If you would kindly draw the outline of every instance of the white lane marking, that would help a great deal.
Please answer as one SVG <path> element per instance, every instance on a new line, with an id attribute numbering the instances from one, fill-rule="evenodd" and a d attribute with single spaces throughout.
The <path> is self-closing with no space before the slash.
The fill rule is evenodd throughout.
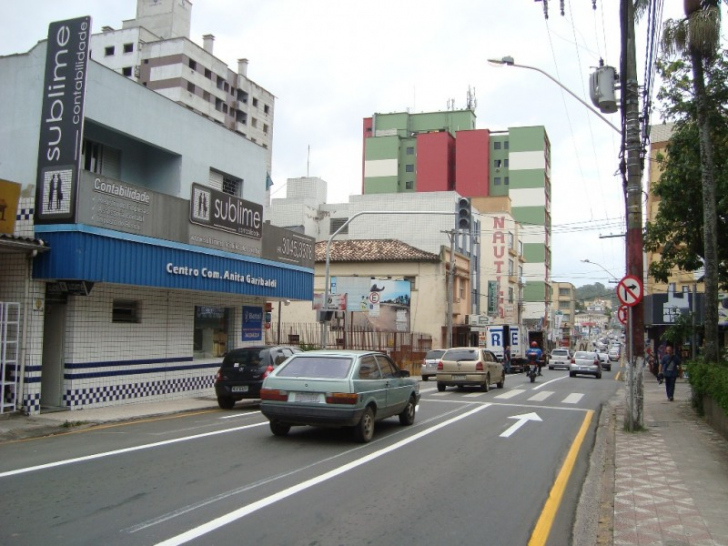
<path id="1" fill-rule="evenodd" d="M 572 393 L 566 397 L 562 402 L 562 403 L 571 404 L 575 404 L 577 403 L 583 398 L 584 394 L 582 393 Z"/>
<path id="2" fill-rule="evenodd" d="M 470 398 L 479 397 L 485 394 L 484 392 L 478 392 L 474 393 L 470 393 L 463 395 L 463 398 Z"/>
<path id="3" fill-rule="evenodd" d="M 531 413 L 513 416 L 509 417 L 509 419 L 515 419 L 518 421 L 515 423 L 500 435 L 500 437 L 508 438 L 519 429 L 528 421 L 536 421 L 540 422 L 543 420 L 535 412 L 531 412 Z"/>
<path id="4" fill-rule="evenodd" d="M 260 410 L 257 411 L 241 413 L 238 413 L 221 417 L 219 419 L 225 420 L 234 418 L 245 417 L 256 414 L 261 414 Z"/>
<path id="5" fill-rule="evenodd" d="M 168 440 L 127 448 L 80 457 L 72 459 L 68 459 L 31 467 L 17 469 L 0 473 L 0 478 L 52 468 L 122 454 L 178 443 L 223 434 L 234 432 L 260 426 L 267 425 L 268 421 L 257 423 L 228 429 Z"/>
<path id="6" fill-rule="evenodd" d="M 554 393 L 553 391 L 542 391 L 529 398 L 528 401 L 533 401 L 542 402 Z"/>
<path id="7" fill-rule="evenodd" d="M 514 397 L 526 391 L 522 389 L 513 389 L 513 390 L 497 395 L 493 398 L 500 399 L 509 399 Z"/>
<path id="8" fill-rule="evenodd" d="M 447 391 L 443 391 L 441 392 L 437 392 L 432 394 L 432 396 L 445 396 L 449 393 Z"/>
<path id="9" fill-rule="evenodd" d="M 532 390 L 537 390 L 551 383 L 565 379 L 570 376 L 562 375 L 564 376 L 561 376 L 541 384 L 533 388 L 535 389 Z"/>
<path id="10" fill-rule="evenodd" d="M 313 478 L 305 481 L 231 512 L 188 531 L 158 543 L 157 546 L 176 546 L 193 540 L 277 502 L 340 475 L 418 440 L 438 430 L 481 411 L 491 404 L 484 404 L 464 413 L 411 436 L 382 449 Z"/>

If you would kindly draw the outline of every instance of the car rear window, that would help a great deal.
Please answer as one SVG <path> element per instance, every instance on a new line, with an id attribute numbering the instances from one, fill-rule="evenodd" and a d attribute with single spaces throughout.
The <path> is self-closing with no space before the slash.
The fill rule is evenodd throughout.
<path id="1" fill-rule="evenodd" d="M 564 357 L 568 355 L 568 352 L 565 350 L 556 350 L 552 351 L 552 356 L 555 356 Z"/>
<path id="2" fill-rule="evenodd" d="M 596 354 L 597 353 L 583 352 L 585 351 L 580 351 L 575 353 L 574 358 L 579 359 L 587 359 L 594 358 Z"/>
<path id="3" fill-rule="evenodd" d="M 352 358 L 336 357 L 316 357 L 300 356 L 289 359 L 285 365 L 277 371 L 277 377 L 302 377 L 332 379 L 339 379 L 347 377 L 352 364 Z"/>
<path id="4" fill-rule="evenodd" d="M 429 360 L 434 359 L 438 359 L 447 351 L 443 350 L 431 350 L 426 353 L 425 359 Z"/>
<path id="5" fill-rule="evenodd" d="M 474 361 L 479 359 L 479 351 L 474 349 L 455 349 L 453 350 L 449 350 L 443 355 L 442 360 L 455 361 Z"/>
<path id="6" fill-rule="evenodd" d="M 269 353 L 269 349 L 256 349 L 249 348 L 243 349 L 234 350 L 227 354 L 224 359 L 222 365 L 223 368 L 230 368 L 252 366 L 256 367 L 260 365 Z"/>

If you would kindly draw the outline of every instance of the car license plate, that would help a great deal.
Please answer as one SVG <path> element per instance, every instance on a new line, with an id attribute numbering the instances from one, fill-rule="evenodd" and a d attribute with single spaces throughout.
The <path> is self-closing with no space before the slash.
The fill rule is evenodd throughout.
<path id="1" fill-rule="evenodd" d="M 466 378 L 466 376 L 464 375 L 452 375 L 452 380 L 455 381 L 464 381 Z"/>
<path id="2" fill-rule="evenodd" d="M 232 388 L 232 392 L 248 392 L 249 388 L 247 385 L 243 385 L 245 386 L 233 386 Z"/>
<path id="3" fill-rule="evenodd" d="M 311 393 L 295 392 L 295 402 L 314 403 L 320 403 L 320 395 L 317 393 Z"/>

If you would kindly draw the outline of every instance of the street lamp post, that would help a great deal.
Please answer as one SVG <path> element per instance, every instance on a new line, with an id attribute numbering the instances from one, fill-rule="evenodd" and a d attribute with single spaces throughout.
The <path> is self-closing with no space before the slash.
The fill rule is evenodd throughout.
<path id="1" fill-rule="evenodd" d="M 620 135 L 622 134 L 622 130 L 613 124 L 592 107 L 580 98 L 570 90 L 546 72 L 538 68 L 532 66 L 515 63 L 513 57 L 506 56 L 499 60 L 495 59 L 488 59 L 488 62 L 494 64 L 508 66 L 513 66 L 533 70 L 540 73 L 548 78 L 564 90 L 607 124 Z"/>
<path id="2" fill-rule="evenodd" d="M 608 274 L 611 278 L 608 282 L 614 284 L 618 283 L 616 276 L 600 264 L 592 261 L 588 259 L 582 259 L 581 262 L 590 264 L 595 265 L 599 267 Z"/>

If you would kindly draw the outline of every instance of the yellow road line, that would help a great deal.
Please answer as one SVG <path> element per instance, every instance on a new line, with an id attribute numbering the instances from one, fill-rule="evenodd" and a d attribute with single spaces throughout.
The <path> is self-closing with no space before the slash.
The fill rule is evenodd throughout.
<path id="1" fill-rule="evenodd" d="M 577 455 L 582 444 L 594 413 L 594 410 L 589 410 L 586 414 L 579 431 L 576 436 L 571 446 L 559 473 L 551 489 L 547 500 L 528 543 L 529 546 L 541 546 L 545 545 L 547 540 L 563 496 L 569 478 L 573 470 Z"/>

